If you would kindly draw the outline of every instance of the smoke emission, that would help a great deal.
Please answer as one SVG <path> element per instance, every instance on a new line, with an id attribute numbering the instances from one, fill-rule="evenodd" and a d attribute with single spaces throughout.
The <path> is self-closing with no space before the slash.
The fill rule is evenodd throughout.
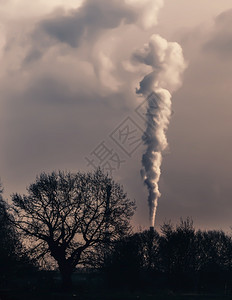
<path id="1" fill-rule="evenodd" d="M 154 226 L 157 207 L 158 199 L 161 196 L 158 185 L 161 173 L 162 153 L 166 149 L 168 144 L 166 134 L 168 127 L 171 114 L 171 92 L 175 91 L 181 84 L 181 76 L 186 66 L 184 60 L 182 50 L 179 44 L 175 43 L 171 43 L 162 38 L 158 35 L 153 35 L 150 40 L 149 44 L 145 44 L 143 48 L 135 52 L 133 56 L 134 63 L 135 62 L 141 63 L 152 67 L 152 71 L 144 77 L 140 83 L 140 87 L 137 90 L 137 94 L 141 94 L 147 101 L 146 128 L 143 137 L 144 144 L 146 145 L 146 150 L 142 157 L 142 165 L 141 174 L 148 191 L 149 214 L 151 226 Z"/>
<path id="2" fill-rule="evenodd" d="M 171 107 L 171 94 L 180 84 L 180 76 L 184 68 L 184 62 L 181 47 L 175 43 L 169 43 L 158 35 L 153 35 L 147 44 L 135 51 L 138 45 L 143 45 L 149 37 L 148 32 L 154 29 L 158 21 L 158 13 L 163 5 L 163 0 L 85 0 L 76 2 L 69 0 L 59 7 L 50 3 L 47 9 L 39 11 L 39 4 L 32 5 L 33 14 L 23 9 L 18 10 L 11 0 L 6 3 L 10 12 L 11 3 L 15 8 L 14 17 L 8 19 L 0 10 L 0 22 L 3 38 L 0 38 L 0 58 L 1 62 L 0 77 L 1 102 L 6 104 L 1 112 L 5 125 L 0 128 L 4 133 L 3 146 L 1 150 L 4 154 L 4 174 L 8 174 L 9 185 L 15 184 L 15 178 L 19 179 L 18 186 L 25 186 L 28 181 L 42 170 L 78 166 L 77 156 L 82 159 L 96 138 L 97 133 L 91 129 L 96 128 L 101 135 L 105 129 L 105 124 L 111 128 L 120 120 L 122 110 L 134 107 L 135 97 L 134 88 L 141 79 L 137 94 L 148 100 L 146 129 L 143 138 L 146 148 L 142 160 L 143 168 L 141 172 L 149 192 L 150 219 L 153 225 L 157 204 L 157 200 L 160 196 L 158 185 L 163 152 L 167 145 L 165 133 L 169 123 Z M 47 151 L 39 151 L 42 144 Z M 16 148 L 13 144 L 20 137 Z M 21 0 L 20 3 L 26 3 L 28 0 Z M 8 122 L 16 126 L 8 126 Z M 115 113 L 111 115 L 112 107 Z M 51 157 L 50 153 L 57 153 Z M 72 6 L 67 5 L 72 2 Z"/>

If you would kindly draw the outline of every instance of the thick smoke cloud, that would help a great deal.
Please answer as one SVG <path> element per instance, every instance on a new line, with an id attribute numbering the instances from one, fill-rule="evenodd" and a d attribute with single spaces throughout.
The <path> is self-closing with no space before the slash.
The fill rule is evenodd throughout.
<path id="1" fill-rule="evenodd" d="M 142 94 L 148 95 L 153 91 L 155 87 L 162 88 L 166 89 L 172 92 L 179 88 L 181 84 L 181 76 L 185 68 L 185 64 L 181 47 L 178 43 L 165 41 L 166 40 L 158 35 L 153 35 L 150 39 L 149 43 L 144 45 L 144 47 L 135 52 L 133 56 L 134 60 L 138 62 L 146 65 L 151 66 L 153 71 L 144 77 L 144 78 L 140 83 L 140 87 L 137 93 Z"/>

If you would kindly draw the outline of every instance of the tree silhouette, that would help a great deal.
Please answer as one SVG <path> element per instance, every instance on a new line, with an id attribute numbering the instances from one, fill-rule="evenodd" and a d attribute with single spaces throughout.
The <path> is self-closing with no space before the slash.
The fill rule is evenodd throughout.
<path id="1" fill-rule="evenodd" d="M 167 274 L 169 281 L 170 285 L 176 288 L 188 285 L 194 275 L 196 262 L 196 251 L 195 234 L 195 230 L 191 219 L 187 218 L 186 220 L 181 220 L 179 224 L 177 224 L 176 228 L 170 223 L 166 223 L 161 227 L 162 235 L 160 239 L 160 243 L 159 248 L 161 260 L 161 270 Z"/>
<path id="2" fill-rule="evenodd" d="M 141 251 L 141 240 L 138 234 L 133 234 L 135 235 L 128 236 L 124 238 L 117 241 L 114 246 L 111 250 L 104 266 L 104 270 L 107 277 L 107 281 L 111 286 L 132 287 L 138 286 L 140 279 L 139 275 L 142 268 L 143 258 Z"/>
<path id="3" fill-rule="evenodd" d="M 213 263 L 219 265 L 223 266 L 224 269 L 230 268 L 232 261 L 232 256 L 231 237 L 227 236 L 223 231 L 209 230 L 211 231 L 201 231 L 199 230 L 196 234 L 196 239 L 198 246 L 198 269 L 200 270 L 209 264 Z"/>
<path id="4" fill-rule="evenodd" d="M 85 254 L 88 254 L 101 244 L 106 244 L 116 240 L 127 234 L 130 229 L 129 221 L 133 214 L 135 207 L 134 202 L 129 200 L 123 190 L 122 186 L 116 183 L 99 169 L 93 173 L 87 173 L 53 172 L 50 174 L 43 173 L 37 177 L 35 182 L 28 187 L 28 195 L 20 195 L 16 194 L 12 196 L 13 204 L 12 209 L 15 221 L 14 222 L 17 227 L 25 236 L 30 238 L 33 252 L 39 257 L 45 257 L 48 253 L 54 258 L 58 265 L 62 278 L 64 287 L 68 289 L 71 285 L 71 276 L 77 265 L 79 265 L 85 262 Z"/>
<path id="5" fill-rule="evenodd" d="M 3 286 L 9 283 L 9 278 L 16 274 L 19 270 L 23 268 L 23 266 L 27 267 L 31 265 L 27 257 L 24 252 L 20 238 L 18 234 L 10 221 L 11 217 L 8 211 L 8 205 L 4 200 L 2 196 L 3 190 L 1 183 L 0 184 L 0 286 L 3 285 Z"/>
<path id="6" fill-rule="evenodd" d="M 232 265 L 232 242 L 231 237 L 226 235 L 223 231 L 209 230 L 211 231 L 200 231 L 200 230 L 196 233 L 197 253 L 197 269 L 203 286 L 212 288 L 220 286 L 223 287 L 226 283 L 228 286 L 228 281 L 231 277 Z"/>
<path id="7" fill-rule="evenodd" d="M 7 210 L 6 208 L 6 204 L 2 197 L 2 194 L 3 190 L 1 184 L 0 185 L 0 254 L 1 276 L 1 281 L 11 270 L 12 264 L 15 257 L 16 247 L 16 243 L 14 243 L 18 240 L 16 238 L 15 233 L 8 220 Z"/>
<path id="8" fill-rule="evenodd" d="M 141 244 L 141 250 L 143 261 L 143 269 L 150 271 L 158 270 L 159 266 L 159 245 L 160 237 L 158 233 L 158 232 L 153 229 L 149 229 L 151 230 L 145 230 L 145 231 L 138 234 L 140 236 Z"/>
<path id="9" fill-rule="evenodd" d="M 159 241 L 159 234 L 154 230 L 146 230 L 144 231 L 135 233 L 122 239 L 117 241 L 111 249 L 107 260 L 104 266 L 104 270 L 107 276 L 107 280 L 110 285 L 118 286 L 129 287 L 133 289 L 138 288 L 142 288 L 153 283 L 158 267 L 159 259 L 158 255 Z"/>

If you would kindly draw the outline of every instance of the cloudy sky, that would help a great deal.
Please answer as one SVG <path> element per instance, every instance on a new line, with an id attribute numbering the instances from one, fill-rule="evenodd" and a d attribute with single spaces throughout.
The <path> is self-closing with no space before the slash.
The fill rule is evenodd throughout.
<path id="1" fill-rule="evenodd" d="M 232 0 L 88 0 L 84 1 L 72 0 L 0 0 L 0 108 L 0 174 L 7 199 L 14 192 L 25 192 L 25 187 L 34 181 L 36 175 L 43 171 L 59 170 L 84 171 L 91 170 L 94 165 L 100 165 L 109 170 L 113 168 L 113 177 L 123 185 L 130 197 L 136 200 L 137 212 L 133 220 L 135 228 L 149 226 L 147 193 L 140 176 L 141 158 L 146 148 L 140 143 L 144 125 L 144 98 L 136 93 L 142 78 L 151 72 L 150 55 L 144 58 L 152 35 L 157 34 L 168 42 L 177 42 L 182 49 L 185 61 L 185 71 L 177 75 L 167 62 L 167 74 L 162 77 L 165 86 L 166 75 L 173 79 L 169 86 L 172 92 L 172 117 L 167 134 L 169 145 L 164 154 L 160 182 L 160 196 L 157 214 L 156 226 L 169 219 L 175 221 L 182 217 L 192 216 L 196 227 L 228 230 L 232 224 L 232 154 L 232 84 Z M 119 138 L 119 133 L 132 132 L 130 142 Z"/>

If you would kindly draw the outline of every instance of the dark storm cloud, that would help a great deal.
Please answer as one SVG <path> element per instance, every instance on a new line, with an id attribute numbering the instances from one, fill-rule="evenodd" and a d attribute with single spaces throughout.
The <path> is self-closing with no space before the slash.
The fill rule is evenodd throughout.
<path id="1" fill-rule="evenodd" d="M 203 47 L 203 50 L 208 52 L 209 53 L 213 53 L 220 56 L 222 59 L 223 57 L 227 58 L 232 56 L 232 9 L 231 9 L 222 13 L 216 17 L 215 21 L 214 30 L 209 39 L 205 44 Z"/>

